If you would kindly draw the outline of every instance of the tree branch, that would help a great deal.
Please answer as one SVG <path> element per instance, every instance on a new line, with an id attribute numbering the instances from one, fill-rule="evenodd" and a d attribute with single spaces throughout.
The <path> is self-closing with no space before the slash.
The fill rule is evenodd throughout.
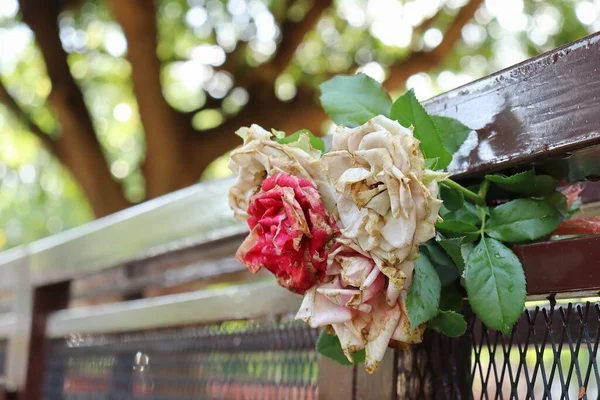
<path id="1" fill-rule="evenodd" d="M 450 26 L 446 31 L 441 42 L 437 47 L 430 51 L 420 51 L 412 53 L 409 57 L 396 63 L 391 67 L 389 76 L 383 85 L 389 90 L 404 86 L 409 77 L 415 74 L 429 69 L 440 64 L 450 52 L 461 37 L 462 28 L 470 21 L 482 2 L 482 0 L 471 0 L 458 13 Z"/>
<path id="2" fill-rule="evenodd" d="M 60 159 L 59 147 L 57 142 L 53 139 L 36 124 L 32 121 L 29 115 L 21 108 L 10 94 L 4 85 L 0 81 L 0 102 L 4 104 L 13 114 L 20 123 L 38 138 L 47 149 Z"/>
<path id="3" fill-rule="evenodd" d="M 320 18 L 324 11 L 328 9 L 332 4 L 332 0 L 315 0 L 312 7 L 307 13 L 302 20 L 295 22 L 287 20 L 281 25 L 281 33 L 282 39 L 277 48 L 276 54 L 268 63 L 273 70 L 272 77 L 276 78 L 291 62 L 299 45 L 303 42 L 304 38 L 308 32 L 312 30 Z"/>
<path id="4" fill-rule="evenodd" d="M 34 0 L 19 0 L 23 20 L 33 31 L 45 62 L 48 75 L 52 84 L 52 90 L 48 99 L 51 106 L 56 112 L 61 126 L 61 160 L 71 171 L 89 200 L 96 216 L 103 216 L 120 210 L 130 205 L 124 196 L 120 186 L 112 177 L 94 130 L 90 114 L 86 107 L 82 93 L 71 74 L 67 61 L 67 54 L 62 46 L 57 20 L 61 2 L 57 0 L 38 1 Z"/>
<path id="5" fill-rule="evenodd" d="M 278 44 L 276 53 L 271 59 L 257 68 L 239 77 L 237 84 L 239 86 L 248 86 L 252 85 L 258 81 L 267 82 L 273 82 L 290 63 L 292 61 L 298 47 L 303 41 L 307 33 L 313 28 L 320 18 L 324 11 L 328 9 L 332 4 L 333 0 L 315 0 L 311 8 L 301 20 L 297 22 L 286 20 L 280 25 L 282 41 Z"/>

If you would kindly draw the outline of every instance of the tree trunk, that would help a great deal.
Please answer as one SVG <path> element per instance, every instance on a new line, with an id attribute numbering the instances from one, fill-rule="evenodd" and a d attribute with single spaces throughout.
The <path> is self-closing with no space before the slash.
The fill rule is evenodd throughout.
<path id="1" fill-rule="evenodd" d="M 89 112 L 86 107 L 82 93 L 71 75 L 67 61 L 67 55 L 60 41 L 57 19 L 59 11 L 57 0 L 38 1 L 32 0 L 20 0 L 20 7 L 24 21 L 33 31 L 45 61 L 47 70 L 52 84 L 52 89 L 49 99 L 50 106 L 56 111 L 61 128 L 61 136 L 57 141 L 57 155 L 69 169 L 81 186 L 89 201 L 96 216 L 101 217 L 128 207 L 130 203 L 125 199 L 120 185 L 113 180 L 94 130 Z"/>
<path id="2" fill-rule="evenodd" d="M 146 159 L 142 168 L 146 181 L 147 198 L 153 198 L 190 185 L 198 181 L 201 172 L 196 168 L 194 156 L 188 149 L 188 139 L 195 133 L 189 118 L 171 107 L 163 96 L 160 78 L 161 74 L 161 64 L 156 53 L 157 39 L 156 6 L 153 0 L 109 0 L 110 7 L 125 33 L 128 43 L 128 58 L 132 66 L 132 77 L 141 120 L 145 130 L 146 150 Z M 213 153 L 213 158 L 219 155 Z"/>

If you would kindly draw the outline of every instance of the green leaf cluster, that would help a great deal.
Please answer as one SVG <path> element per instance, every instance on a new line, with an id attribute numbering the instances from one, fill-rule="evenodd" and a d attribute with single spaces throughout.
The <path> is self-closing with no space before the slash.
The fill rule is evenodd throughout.
<path id="1" fill-rule="evenodd" d="M 555 180 L 548 175 L 536 175 L 533 169 L 509 176 L 495 174 L 486 176 L 479 188 L 479 196 L 485 198 L 488 192 L 493 192 L 511 200 L 492 207 L 480 204 L 476 205 L 466 201 L 468 193 L 470 198 L 474 197 L 471 191 L 455 183 L 451 187 L 443 185 L 440 193 L 444 203 L 440 210 L 441 219 L 436 226 L 438 232 L 436 242 L 452 261 L 460 277 L 454 284 L 463 286 L 472 309 L 486 326 L 508 334 L 523 311 L 526 292 L 526 279 L 520 260 L 507 245 L 529 242 L 542 239 L 552 233 L 563 219 L 569 217 L 564 195 L 556 191 Z M 457 317 L 441 311 L 460 311 L 440 305 L 440 315 L 429 322 L 431 327 L 450 336 L 454 334 L 453 328 L 459 324 L 450 325 Z M 440 267 L 448 265 L 446 260 L 438 256 L 433 264 L 441 278 Z M 428 242 L 426 248 L 432 247 Z"/>

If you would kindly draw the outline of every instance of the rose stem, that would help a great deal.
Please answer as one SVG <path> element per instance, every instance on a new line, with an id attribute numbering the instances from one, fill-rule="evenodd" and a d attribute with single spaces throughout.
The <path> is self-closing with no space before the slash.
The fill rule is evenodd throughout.
<path id="1" fill-rule="evenodd" d="M 452 189 L 458 190 L 463 194 L 465 198 L 479 205 L 485 205 L 485 198 L 470 190 L 450 179 L 445 180 L 440 182 L 442 184 Z"/>
<path id="2" fill-rule="evenodd" d="M 484 203 L 482 207 L 482 205 L 478 205 L 477 207 L 482 224 L 481 225 L 480 231 L 482 239 L 484 238 L 484 234 L 486 221 L 486 213 L 485 200 L 487 193 L 489 189 L 490 183 L 486 178 L 480 186 L 478 194 L 480 197 L 484 199 Z"/>

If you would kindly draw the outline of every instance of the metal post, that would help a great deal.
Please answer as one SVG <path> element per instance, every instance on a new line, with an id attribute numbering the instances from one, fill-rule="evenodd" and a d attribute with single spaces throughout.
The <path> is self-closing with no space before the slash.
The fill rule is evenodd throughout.
<path id="1" fill-rule="evenodd" d="M 19 388 L 18 400 L 41 400 L 44 375 L 44 371 L 46 364 L 46 324 L 48 315 L 54 311 L 66 308 L 68 306 L 70 282 L 62 282 L 54 284 L 33 289 L 33 305 L 31 312 L 30 336 L 29 341 L 26 367 L 25 386 Z"/>

